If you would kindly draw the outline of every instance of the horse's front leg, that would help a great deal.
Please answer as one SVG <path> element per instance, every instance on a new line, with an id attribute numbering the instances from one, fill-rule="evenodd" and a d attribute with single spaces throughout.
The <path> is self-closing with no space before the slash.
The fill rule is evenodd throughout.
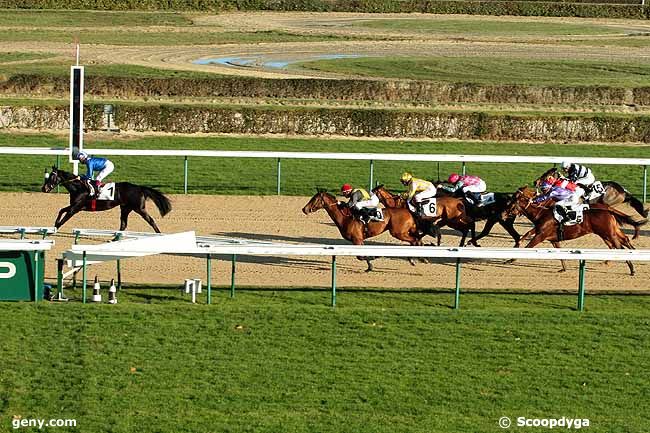
<path id="1" fill-rule="evenodd" d="M 73 216 L 81 210 L 83 209 L 83 203 L 77 203 L 79 204 L 72 205 L 68 207 L 66 212 L 64 216 L 56 223 L 55 222 L 55 226 L 57 229 L 59 228 Z M 65 209 L 67 208 L 63 208 L 60 212 L 60 215 Z"/>
<path id="2" fill-rule="evenodd" d="M 59 222 L 62 217 L 64 213 L 69 212 L 69 211 L 71 208 L 71 206 L 66 206 L 60 210 L 57 217 L 55 221 L 55 226 L 57 229 L 60 225 Z"/>

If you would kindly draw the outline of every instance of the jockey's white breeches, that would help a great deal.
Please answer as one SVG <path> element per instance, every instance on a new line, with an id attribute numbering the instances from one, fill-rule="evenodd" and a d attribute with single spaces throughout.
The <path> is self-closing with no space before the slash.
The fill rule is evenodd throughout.
<path id="1" fill-rule="evenodd" d="M 370 199 L 361 201 L 359 201 L 353 206 L 358 210 L 359 210 L 363 208 L 377 208 L 379 205 L 379 199 L 375 194 L 371 194 L 371 195 Z"/>
<path id="2" fill-rule="evenodd" d="M 570 197 L 563 200 L 556 202 L 556 205 L 564 207 L 568 209 L 572 209 L 572 206 L 580 204 L 581 198 L 584 194 L 584 190 L 582 188 L 578 187 L 574 193 Z"/>
<path id="3" fill-rule="evenodd" d="M 110 161 L 106 161 L 104 169 L 100 171 L 97 175 L 95 179 L 100 182 L 105 178 L 111 173 L 114 171 L 114 164 Z"/>
<path id="4" fill-rule="evenodd" d="M 576 183 L 588 186 L 591 186 L 595 181 L 595 177 L 591 171 L 587 175 L 581 178 L 579 178 L 574 182 Z"/>
<path id="5" fill-rule="evenodd" d="M 486 184 L 482 179 L 479 184 L 473 185 L 464 186 L 461 190 L 465 193 L 469 192 L 474 193 L 482 193 L 486 191 L 487 187 L 486 188 Z"/>
<path id="6" fill-rule="evenodd" d="M 425 199 L 432 198 L 436 196 L 437 190 L 435 186 L 432 186 L 414 195 L 412 201 L 416 203 L 422 202 Z"/>

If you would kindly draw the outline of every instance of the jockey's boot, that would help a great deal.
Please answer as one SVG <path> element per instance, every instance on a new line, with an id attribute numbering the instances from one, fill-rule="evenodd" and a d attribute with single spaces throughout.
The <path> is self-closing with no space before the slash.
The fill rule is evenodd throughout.
<path id="1" fill-rule="evenodd" d="M 94 181 L 90 179 L 86 179 L 86 180 L 85 184 L 88 190 L 90 198 L 96 195 L 96 191 L 94 183 Z"/>
<path id="2" fill-rule="evenodd" d="M 478 207 L 481 205 L 481 194 L 476 192 L 471 192 L 467 194 L 472 198 L 473 202 L 474 205 Z"/>
<path id="3" fill-rule="evenodd" d="M 98 198 L 100 191 L 100 181 L 96 181 L 96 180 L 90 182 L 93 188 L 95 196 L 97 196 Z"/>

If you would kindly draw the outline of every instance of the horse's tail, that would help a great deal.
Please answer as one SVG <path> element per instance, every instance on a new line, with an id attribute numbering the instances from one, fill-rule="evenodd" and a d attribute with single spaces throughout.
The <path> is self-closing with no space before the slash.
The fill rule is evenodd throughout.
<path id="1" fill-rule="evenodd" d="M 614 217 L 619 225 L 627 224 L 634 228 L 634 232 L 633 239 L 637 239 L 640 234 L 640 228 L 649 221 L 647 218 L 640 220 L 632 216 L 628 215 L 620 210 L 606 205 L 596 206 L 592 205 L 591 209 L 598 210 L 606 210 L 610 212 Z"/>
<path id="2" fill-rule="evenodd" d="M 641 215 L 645 218 L 647 218 L 649 213 L 648 209 L 645 209 L 643 203 L 627 191 L 625 191 L 625 198 L 624 202 L 629 203 L 631 207 L 632 207 Z"/>
<path id="3" fill-rule="evenodd" d="M 151 199 L 157 207 L 160 213 L 163 217 L 170 212 L 172 208 L 170 200 L 162 193 L 156 189 L 149 187 L 141 186 L 142 191 L 145 197 Z"/>

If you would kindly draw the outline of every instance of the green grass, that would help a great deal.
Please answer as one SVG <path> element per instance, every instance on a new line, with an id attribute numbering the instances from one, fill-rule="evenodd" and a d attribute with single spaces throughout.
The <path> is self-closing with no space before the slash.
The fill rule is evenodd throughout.
<path id="1" fill-rule="evenodd" d="M 133 11 L 125 12 L 107 11 L 73 10 L 28 10 L 4 9 L 0 12 L 0 26 L 52 27 L 105 27 L 128 26 L 133 27 L 156 26 L 187 26 L 192 25 L 192 20 L 182 13 L 168 12 L 137 12 Z"/>
<path id="2" fill-rule="evenodd" d="M 492 57 L 439 57 L 433 58 L 379 57 L 377 58 L 366 58 L 323 60 L 299 63 L 299 67 L 323 71 L 373 77 L 487 84 L 561 85 L 566 86 L 605 86 L 624 87 L 647 86 L 650 78 L 650 64 L 601 61 L 557 60 L 534 60 Z"/>
<path id="3" fill-rule="evenodd" d="M 86 148 L 169 149 L 193 149 L 341 152 L 377 153 L 414 153 L 573 156 L 650 158 L 650 146 L 626 146 L 535 144 L 491 142 L 425 142 L 267 138 L 185 137 L 173 136 L 153 137 L 124 140 L 118 137 L 108 136 L 100 140 L 89 136 L 85 140 Z M 196 158 L 189 158 L 189 191 L 194 193 L 255 195 L 260 194 L 276 194 L 277 161 L 271 159 L 216 158 Z M 281 188 L 284 195 L 311 195 L 317 186 L 337 191 L 344 181 L 367 187 L 369 179 L 369 161 L 313 160 L 283 160 L 281 168 Z M 153 186 L 167 192 L 177 193 L 183 191 L 183 157 L 110 157 L 116 166 L 112 179 Z M 1 155 L 0 160 L 0 191 L 36 191 L 40 189 L 44 169 L 57 162 L 55 157 Z M 511 192 L 533 180 L 550 166 L 543 164 L 467 163 L 467 172 L 479 175 L 485 179 L 490 190 Z M 418 176 L 431 179 L 446 178 L 450 172 L 460 172 L 461 163 L 440 163 L 430 162 L 406 162 L 374 161 L 374 180 L 386 184 L 389 189 L 403 189 L 398 180 L 402 171 L 409 170 Z M 617 180 L 637 196 L 642 195 L 642 168 L 635 166 L 592 166 L 597 178 L 601 180 Z M 0 146 L 67 147 L 67 137 L 37 134 L 0 134 Z M 70 167 L 63 157 L 61 163 L 65 169 Z"/>
<path id="4" fill-rule="evenodd" d="M 575 24 L 528 21 L 510 22 L 499 19 L 487 19 L 483 17 L 479 20 L 470 18 L 462 19 L 392 19 L 363 21 L 353 24 L 354 27 L 361 27 L 391 31 L 423 32 L 437 34 L 471 36 L 493 36 L 513 38 L 522 37 L 593 35 L 604 35 L 621 33 L 622 30 L 603 25 L 583 24 Z"/>
<path id="5" fill-rule="evenodd" d="M 25 30 L 10 29 L 0 30 L 0 42 L 18 42 L 46 40 L 50 42 L 72 42 L 75 37 L 83 44 L 136 45 L 161 45 L 165 46 L 188 45 L 203 45 L 272 42 L 306 42 L 336 40 L 348 40 L 352 38 L 341 36 L 315 35 L 300 35 L 280 31 L 240 32 L 216 32 L 204 31 L 196 32 L 152 31 L 143 32 L 137 29 L 125 28 L 105 30 L 76 29 L 62 30 L 45 29 Z"/>
<path id="6" fill-rule="evenodd" d="M 38 53 L 16 52 L 0 52 L 0 63 L 32 60 L 49 58 L 54 56 L 54 54 Z"/>
<path id="7" fill-rule="evenodd" d="M 511 294 L 464 294 L 460 312 L 449 309 L 452 293 L 352 289 L 339 292 L 337 309 L 328 307 L 328 290 L 240 290 L 233 300 L 220 291 L 213 306 L 195 305 L 180 299 L 177 291 L 128 288 L 120 292 L 118 305 L 0 303 L 1 354 L 0 407 L 3 430 L 11 432 L 11 418 L 76 418 L 78 429 L 56 428 L 49 432 L 251 432 L 388 433 L 401 432 L 494 433 L 500 416 L 589 418 L 593 431 L 638 433 L 647 432 L 650 384 L 646 361 L 650 355 L 647 314 L 650 296 L 589 296 L 585 314 L 572 311 L 576 296 Z"/>
<path id="8" fill-rule="evenodd" d="M 136 65 L 114 64 L 98 64 L 86 68 L 85 73 L 85 77 L 90 78 L 94 76 L 125 77 L 135 77 L 144 79 L 149 78 L 175 78 L 198 79 L 219 79 L 220 76 L 211 73 L 190 71 L 180 71 L 165 69 L 159 69 Z M 18 64 L 0 64 L 0 74 L 7 77 L 18 74 L 29 74 L 53 76 L 69 76 L 70 72 L 70 66 L 69 62 L 61 61 L 46 61 L 45 62 Z M 31 101 L 37 104 L 40 100 L 36 101 L 28 99 L 20 99 L 20 104 L 27 104 Z M 18 101 L 18 99 L 1 98 L 3 103 L 12 103 L 12 101 Z"/>

